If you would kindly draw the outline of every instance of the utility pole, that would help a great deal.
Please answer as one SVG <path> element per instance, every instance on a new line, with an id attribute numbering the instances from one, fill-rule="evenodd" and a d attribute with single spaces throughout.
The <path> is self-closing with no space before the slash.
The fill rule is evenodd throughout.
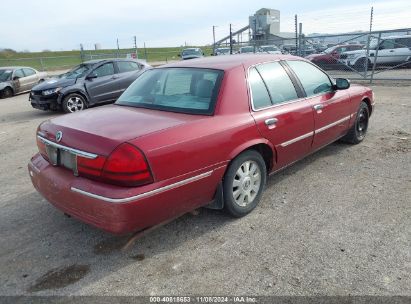
<path id="1" fill-rule="evenodd" d="M 217 27 L 213 25 L 212 29 L 213 27 L 213 55 L 212 53 L 213 57 L 215 54 L 215 50 L 216 46 L 215 43 L 216 45 L 215 38 L 215 27 Z"/>
<path id="2" fill-rule="evenodd" d="M 83 44 L 80 44 L 80 53 L 81 61 L 84 62 L 84 51 Z"/>
<path id="3" fill-rule="evenodd" d="M 233 50 L 232 37 L 232 26 L 231 22 L 229 26 L 230 36 L 229 34 L 230 38 L 230 54 L 233 54 Z"/>
<path id="4" fill-rule="evenodd" d="M 364 78 L 367 78 L 368 63 L 369 59 L 369 49 L 371 38 L 372 29 L 373 17 L 373 7 L 371 7 L 370 18 L 370 24 L 369 33 L 367 41 L 366 54 L 366 60 L 364 66 Z"/>
<path id="5" fill-rule="evenodd" d="M 119 41 L 117 37 L 117 59 L 119 56 L 120 49 L 119 46 Z"/>
<path id="6" fill-rule="evenodd" d="M 134 45 L 135 51 L 136 59 L 138 59 L 138 52 L 136 40 L 136 36 L 132 37 L 134 38 Z"/>
<path id="7" fill-rule="evenodd" d="M 295 15 L 295 48 L 297 53 L 298 47 L 298 29 L 297 27 L 298 23 L 297 19 L 297 15 Z"/>
<path id="8" fill-rule="evenodd" d="M 298 56 L 302 56 L 303 41 L 301 40 L 303 39 L 302 32 L 302 23 L 299 23 L 299 45 Z"/>

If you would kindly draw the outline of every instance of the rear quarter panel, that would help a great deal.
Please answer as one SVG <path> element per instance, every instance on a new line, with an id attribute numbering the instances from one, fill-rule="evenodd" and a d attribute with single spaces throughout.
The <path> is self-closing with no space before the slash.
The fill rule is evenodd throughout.
<path id="1" fill-rule="evenodd" d="M 349 89 L 350 98 L 349 109 L 351 114 L 355 114 L 356 114 L 362 101 L 365 101 L 369 107 L 370 112 L 370 116 L 371 115 L 373 111 L 373 107 L 374 103 L 372 89 L 369 88 L 361 85 L 353 84 Z M 350 124 L 350 128 L 354 123 L 355 119 L 351 119 Z M 354 115 L 352 116 L 355 117 Z"/>

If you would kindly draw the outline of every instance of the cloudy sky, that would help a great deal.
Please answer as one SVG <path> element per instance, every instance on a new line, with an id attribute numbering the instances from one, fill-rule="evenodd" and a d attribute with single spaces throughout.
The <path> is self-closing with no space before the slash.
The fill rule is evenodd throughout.
<path id="1" fill-rule="evenodd" d="M 217 39 L 228 34 L 228 26 L 231 22 L 235 31 L 248 23 L 248 16 L 263 6 L 281 10 L 281 31 L 294 31 L 294 14 L 298 14 L 299 22 L 303 23 L 304 33 L 333 33 L 369 29 L 370 6 L 374 6 L 374 29 L 390 29 L 411 27 L 411 1 L 407 0 L 343 0 L 294 1 L 286 0 L 199 0 L 153 0 L 149 1 L 133 0 L 19 0 L 17 10 L 15 1 L 3 1 L 1 6 L 0 29 L 0 48 L 12 48 L 18 50 L 40 51 L 44 49 L 59 50 L 78 49 L 81 42 L 88 49 L 93 47 L 94 43 L 100 43 L 103 48 L 114 48 L 118 37 L 121 48 L 128 48 L 133 46 L 133 36 L 137 36 L 137 44 L 141 47 L 144 41 L 149 46 L 177 46 L 185 44 L 200 45 L 209 44 L 212 40 L 212 25 L 216 26 Z"/>

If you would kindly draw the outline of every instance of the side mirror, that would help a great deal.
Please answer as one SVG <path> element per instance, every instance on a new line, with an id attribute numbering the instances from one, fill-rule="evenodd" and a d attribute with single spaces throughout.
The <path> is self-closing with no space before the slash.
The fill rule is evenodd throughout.
<path id="1" fill-rule="evenodd" d="M 348 80 L 344 78 L 336 78 L 335 81 L 335 88 L 338 90 L 344 90 L 349 88 L 350 87 L 350 83 L 349 80 Z"/>
<path id="2" fill-rule="evenodd" d="M 90 80 L 98 77 L 97 74 L 96 74 L 94 72 L 90 73 L 88 76 L 87 74 L 86 80 Z"/>
<path id="3" fill-rule="evenodd" d="M 19 80 L 19 77 L 18 76 L 14 76 L 12 80 L 15 81 Z"/>

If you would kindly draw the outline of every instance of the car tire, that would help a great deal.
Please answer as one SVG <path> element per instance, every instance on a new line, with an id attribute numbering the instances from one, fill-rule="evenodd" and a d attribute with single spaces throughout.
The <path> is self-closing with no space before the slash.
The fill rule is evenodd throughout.
<path id="1" fill-rule="evenodd" d="M 355 121 L 353 125 L 348 132 L 342 139 L 344 141 L 353 144 L 358 144 L 364 140 L 368 127 L 369 117 L 369 109 L 367 104 L 363 101 L 360 104 L 360 105 L 359 109 L 356 115 Z"/>
<path id="2" fill-rule="evenodd" d="M 234 217 L 241 217 L 246 215 L 252 211 L 256 207 L 259 202 L 266 183 L 267 175 L 267 171 L 265 162 L 261 154 L 254 150 L 247 150 L 235 158 L 230 164 L 224 177 L 223 184 L 224 208 L 227 213 Z"/>
<path id="3" fill-rule="evenodd" d="M 363 58 L 359 58 L 361 59 L 358 59 L 354 66 L 354 67 L 358 72 L 362 72 L 366 70 L 368 71 L 371 67 L 371 61 L 369 59 Z M 368 65 L 366 65 L 367 59 L 368 61 Z"/>
<path id="4" fill-rule="evenodd" d="M 81 111 L 87 108 L 87 106 L 86 99 L 81 95 L 76 93 L 72 93 L 67 96 L 63 99 L 62 107 L 64 112 L 67 113 L 71 113 Z"/>
<path id="5" fill-rule="evenodd" d="M 0 98 L 8 98 L 13 96 L 14 95 L 13 90 L 9 87 L 4 88 L 1 92 L 0 96 L 2 97 Z"/>

